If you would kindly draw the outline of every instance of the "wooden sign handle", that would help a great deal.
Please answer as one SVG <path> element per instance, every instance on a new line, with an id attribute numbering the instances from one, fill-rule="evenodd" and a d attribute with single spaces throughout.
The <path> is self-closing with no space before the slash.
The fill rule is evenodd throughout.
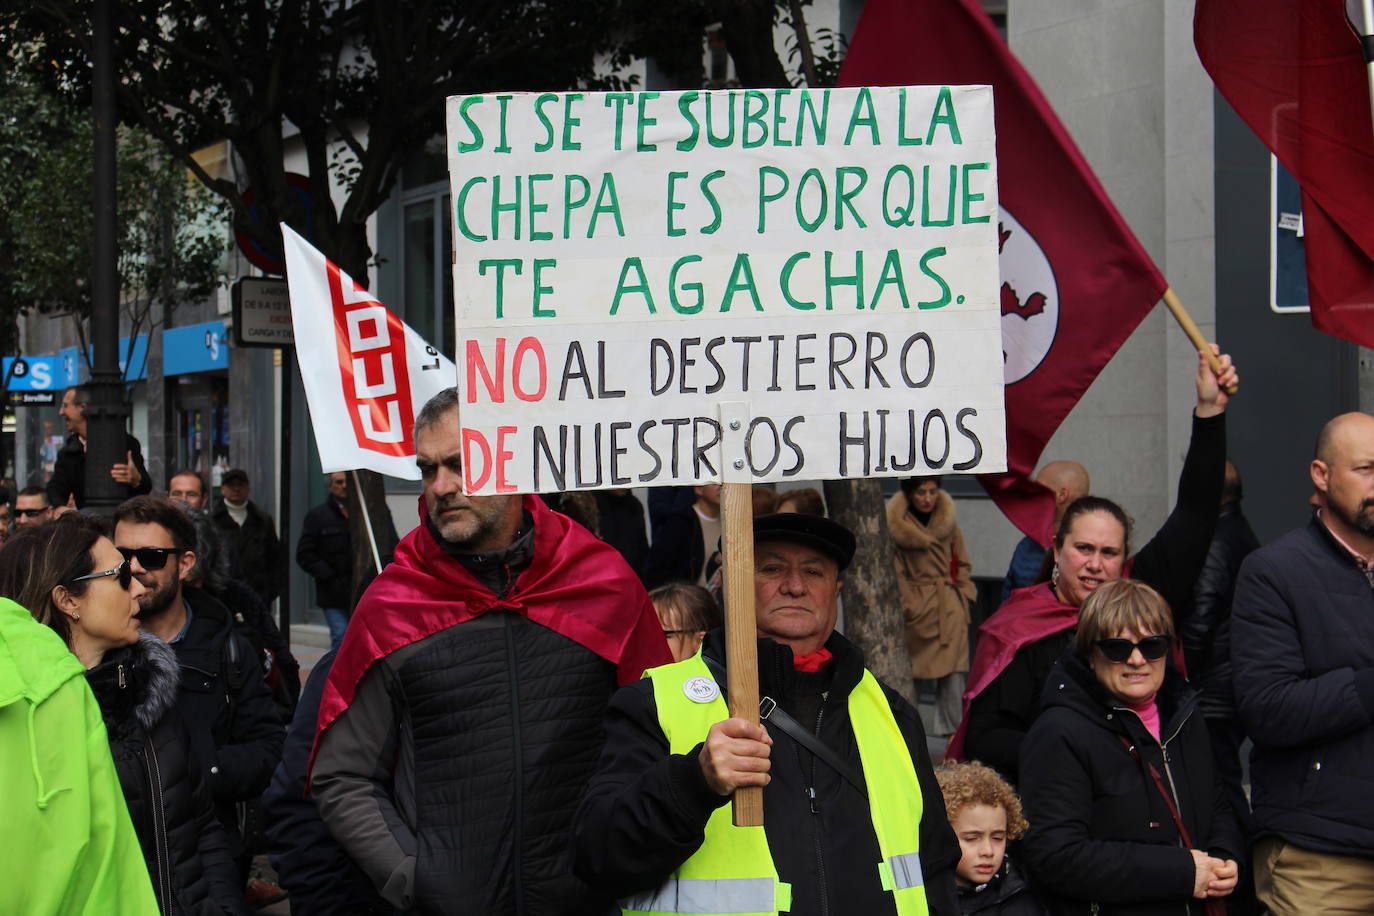
<path id="1" fill-rule="evenodd" d="M 754 561 L 752 485 L 748 483 L 723 483 L 722 488 L 722 563 L 725 606 L 725 628 L 727 659 L 727 688 L 732 716 L 754 723 L 759 721 L 759 695 L 756 626 L 754 607 Z M 737 826 L 763 826 L 763 791 L 761 787 L 743 787 L 735 790 L 732 801 L 733 823 Z"/>
<path id="2" fill-rule="evenodd" d="M 1219 362 L 1210 345 L 1171 287 L 1163 292 L 1163 301 L 1181 328 L 1197 350 L 1202 351 L 1205 355 L 1214 373 L 1220 368 Z M 1234 384 L 1225 389 L 1228 395 L 1236 395 L 1239 386 Z"/>

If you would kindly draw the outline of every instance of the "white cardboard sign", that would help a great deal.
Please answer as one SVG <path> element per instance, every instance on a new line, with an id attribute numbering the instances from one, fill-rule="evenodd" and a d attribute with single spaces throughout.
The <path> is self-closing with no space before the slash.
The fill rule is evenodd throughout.
<path id="1" fill-rule="evenodd" d="M 469 493 L 530 492 L 691 483 L 993 472 L 1005 470 L 995 145 L 990 87 L 919 87 L 474 95 L 449 98 L 447 109 L 464 469 Z"/>

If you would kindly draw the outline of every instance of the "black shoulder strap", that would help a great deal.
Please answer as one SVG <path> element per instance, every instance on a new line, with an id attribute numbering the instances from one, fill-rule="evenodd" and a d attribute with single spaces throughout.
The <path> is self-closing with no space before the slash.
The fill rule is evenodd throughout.
<path id="1" fill-rule="evenodd" d="M 760 700 L 760 717 L 774 724 L 795 741 L 828 765 L 859 791 L 862 796 L 867 799 L 866 787 L 861 776 L 856 774 L 850 764 L 843 759 L 817 736 L 804 727 L 793 717 L 768 696 Z"/>
<path id="2" fill-rule="evenodd" d="M 763 697 L 760 701 L 760 718 L 772 723 L 785 734 L 829 766 L 859 791 L 862 796 L 867 799 L 866 786 L 861 774 L 856 774 L 851 764 L 843 759 L 817 736 L 803 726 L 770 697 Z M 725 670 L 718 660 L 703 654 L 702 658 L 720 688 L 723 697 L 728 704 Z"/>

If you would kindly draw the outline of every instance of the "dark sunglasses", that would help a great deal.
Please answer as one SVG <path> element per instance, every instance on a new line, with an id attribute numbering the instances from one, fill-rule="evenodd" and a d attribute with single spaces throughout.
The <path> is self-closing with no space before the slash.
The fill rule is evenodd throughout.
<path id="1" fill-rule="evenodd" d="M 1113 638 L 1097 640 L 1094 644 L 1110 662 L 1123 663 L 1129 659 L 1133 651 L 1138 649 L 1146 660 L 1153 661 L 1161 659 L 1168 653 L 1171 643 L 1171 637 L 1164 635 L 1152 635 L 1135 643 L 1123 638 Z"/>
<path id="2" fill-rule="evenodd" d="M 69 584 L 89 580 L 93 580 L 117 575 L 120 587 L 126 591 L 129 589 L 132 578 L 131 562 L 126 558 L 118 567 L 102 572 L 93 573 L 69 579 Z"/>
<path id="3" fill-rule="evenodd" d="M 17 508 L 13 510 L 17 515 L 24 517 L 36 517 L 49 511 L 50 507 L 45 507 L 41 508 Z"/>
<path id="4" fill-rule="evenodd" d="M 119 552 L 125 557 L 126 563 L 131 560 L 136 559 L 142 568 L 149 571 L 158 570 L 165 567 L 170 556 L 186 552 L 186 549 L 176 548 L 144 547 L 136 548 L 118 547 Z"/>

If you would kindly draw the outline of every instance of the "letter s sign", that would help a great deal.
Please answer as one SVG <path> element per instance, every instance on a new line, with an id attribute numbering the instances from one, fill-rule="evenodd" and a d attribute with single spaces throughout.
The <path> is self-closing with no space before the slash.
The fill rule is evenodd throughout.
<path id="1" fill-rule="evenodd" d="M 52 388 L 53 382 L 51 365 L 43 361 L 34 360 L 30 364 L 30 389 L 35 390 L 48 390 Z"/>

